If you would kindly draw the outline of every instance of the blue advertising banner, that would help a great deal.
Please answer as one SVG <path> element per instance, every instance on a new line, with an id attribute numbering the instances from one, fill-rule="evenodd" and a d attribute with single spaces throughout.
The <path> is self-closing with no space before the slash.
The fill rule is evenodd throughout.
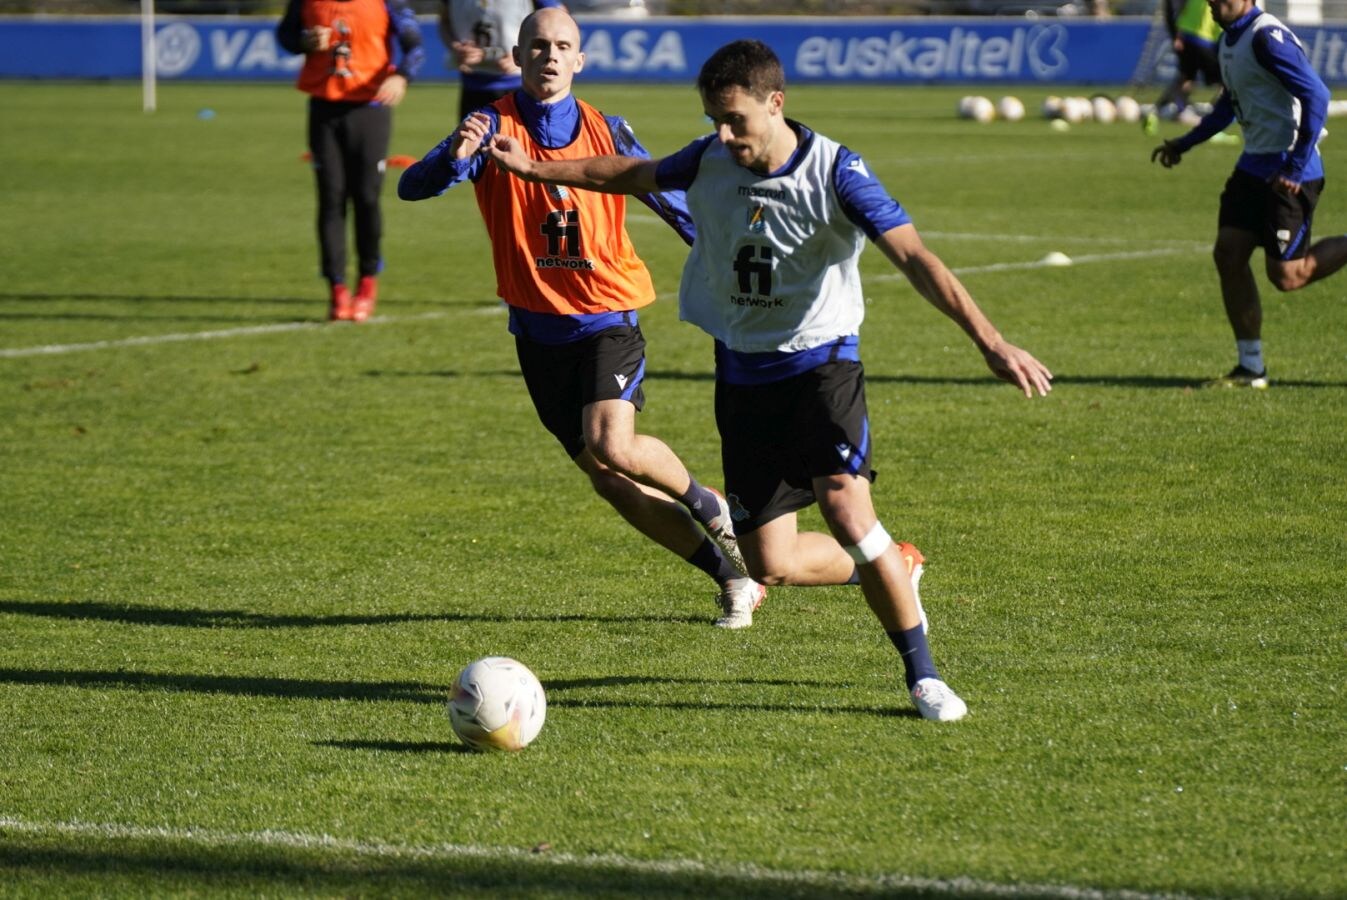
<path id="1" fill-rule="evenodd" d="M 1150 19 L 1078 20 L 971 18 L 950 19 L 724 18 L 690 19 L 654 18 L 646 19 L 587 19 L 581 21 L 586 81 L 691 81 L 705 58 L 723 43 L 748 35 L 764 40 L 778 52 L 793 83 L 1125 83 L 1131 78 L 1150 28 Z M 7 18 L 0 18 L 0 78 L 67 78 L 132 79 L 140 77 L 140 24 L 138 18 Z M 156 30 L 158 76 L 164 79 L 215 80 L 289 80 L 301 63 L 277 45 L 271 20 L 193 17 L 159 21 Z M 1347 82 L 1347 29 L 1346 25 L 1297 28 L 1315 67 L 1329 84 Z M 421 79 L 452 80 L 433 20 L 425 19 L 423 31 L 429 57 Z"/>

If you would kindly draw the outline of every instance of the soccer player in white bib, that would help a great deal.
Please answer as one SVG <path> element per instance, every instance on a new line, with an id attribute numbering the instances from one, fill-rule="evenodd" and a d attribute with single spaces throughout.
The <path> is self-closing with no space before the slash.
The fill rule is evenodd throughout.
<path id="1" fill-rule="evenodd" d="M 697 232 L 679 288 L 681 317 L 705 329 L 716 341 L 716 413 L 726 480 L 742 551 L 751 574 L 763 583 L 801 585 L 860 583 L 865 599 L 902 657 L 907 687 L 922 716 L 946 722 L 963 718 L 968 707 L 941 677 L 932 660 L 917 600 L 899 549 L 877 518 L 870 495 L 872 448 L 857 335 L 865 311 L 857 263 L 867 239 L 872 240 L 930 303 L 956 321 L 980 349 L 992 370 L 1028 395 L 1048 393 L 1052 375 L 1036 358 L 1004 340 L 949 269 L 924 246 L 904 209 L 892 199 L 858 154 L 784 116 L 784 72 L 775 54 L 762 42 L 741 39 L 716 50 L 700 71 L 697 88 L 715 131 L 660 161 L 610 156 L 543 164 L 519 153 L 509 140 L 496 140 L 489 151 L 500 165 L 524 179 L 620 193 L 683 188 Z M 832 534 L 798 531 L 797 512 L 816 501 Z"/>
<path id="2" fill-rule="evenodd" d="M 1300 41 L 1282 22 L 1258 8 L 1252 0 L 1207 0 L 1214 18 L 1225 30 L 1217 45 L 1225 91 L 1208 114 L 1191 131 L 1154 149 L 1152 159 L 1167 168 L 1177 165 L 1188 150 L 1220 133 L 1238 118 L 1246 145 L 1222 191 L 1214 255 L 1225 309 L 1236 338 L 1238 364 L 1217 383 L 1263 389 L 1269 385 L 1261 344 L 1262 306 L 1250 261 L 1255 248 L 1264 248 L 1267 279 L 1280 291 L 1294 291 L 1337 272 L 1347 261 L 1347 236 L 1333 236 L 1311 244 L 1311 222 L 1324 182 L 1324 167 L 1318 150 L 1330 96 L 1328 88 L 1310 65 Z"/>

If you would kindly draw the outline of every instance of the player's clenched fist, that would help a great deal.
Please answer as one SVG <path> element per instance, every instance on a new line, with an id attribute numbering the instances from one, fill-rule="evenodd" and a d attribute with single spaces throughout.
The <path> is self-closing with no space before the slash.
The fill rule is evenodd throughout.
<path id="1" fill-rule="evenodd" d="M 462 121 L 454 133 L 451 148 L 455 159 L 464 159 L 469 157 L 480 150 L 490 130 L 491 120 L 484 113 L 474 112 Z"/>

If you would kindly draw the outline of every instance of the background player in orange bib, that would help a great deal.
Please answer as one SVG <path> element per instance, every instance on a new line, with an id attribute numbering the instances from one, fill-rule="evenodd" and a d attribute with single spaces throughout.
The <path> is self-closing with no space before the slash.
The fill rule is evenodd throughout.
<path id="1" fill-rule="evenodd" d="M 287 51 L 306 54 L 296 86 L 309 95 L 308 139 L 318 194 L 317 225 L 322 276 L 328 281 L 330 293 L 329 319 L 363 321 L 372 316 L 377 300 L 377 276 L 383 266 L 380 248 L 382 232 L 380 197 L 392 126 L 392 108 L 400 103 L 424 56 L 419 25 L 406 0 L 290 0 L 277 30 L 278 41 Z M 348 202 L 353 206 L 359 279 L 354 297 L 347 286 L 346 213 Z M 393 43 L 401 49 L 395 62 Z"/>

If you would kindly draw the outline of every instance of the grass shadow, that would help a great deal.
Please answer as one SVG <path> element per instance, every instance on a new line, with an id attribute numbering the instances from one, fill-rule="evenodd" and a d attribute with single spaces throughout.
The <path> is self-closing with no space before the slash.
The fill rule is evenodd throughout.
<path id="1" fill-rule="evenodd" d="M 292 699 L 422 703 L 442 705 L 448 696 L 449 686 L 407 681 L 366 682 L 276 677 L 98 670 L 69 670 L 0 668 L 0 684 L 173 692 Z M 879 706 L 830 706 L 755 702 L 752 696 L 733 701 L 684 700 L 567 696 L 567 692 L 599 687 L 628 686 L 641 684 L 693 686 L 808 686 L 817 688 L 840 687 L 816 681 L 799 682 L 770 679 L 715 679 L 656 676 L 608 676 L 591 679 L 543 680 L 550 708 L 617 708 L 794 713 L 857 714 L 887 716 L 917 715 L 914 709 Z"/>
<path id="2" fill-rule="evenodd" d="M 916 898 L 947 894 L 956 883 L 891 875 L 867 877 L 825 872 L 774 870 L 753 866 L 561 852 L 541 844 L 531 852 L 523 847 L 484 847 L 443 844 L 418 847 L 329 839 L 288 847 L 276 846 L 262 833 L 232 835 L 211 833 L 114 836 L 91 834 L 7 834 L 0 829 L 0 870 L 38 894 L 59 895 L 61 887 L 99 885 L 113 895 L 368 896 L 486 896 L 544 898 L 640 897 L 655 900 L 719 900 L 822 900 L 863 897 Z M 1006 895 L 1004 890 L 981 893 L 975 884 L 965 884 L 956 892 L 967 899 Z M 1061 897 L 1061 891 L 1039 893 L 1030 885 L 1015 888 L 1016 898 Z"/>
<path id="3" fill-rule="evenodd" d="M 1098 375 L 1057 375 L 1053 380 L 1054 386 L 1059 388 L 1065 385 L 1169 390 L 1176 389 L 1204 389 L 1221 386 L 1212 384 L 1212 376 L 1196 377 L 1177 375 L 1142 375 L 1138 374 L 1118 375 L 1102 374 Z M 966 376 L 936 376 L 913 374 L 889 374 L 866 371 L 865 382 L 872 384 L 894 384 L 944 386 L 993 387 L 1003 391 L 1007 385 L 990 375 Z M 710 382 L 714 380 L 713 372 L 695 372 L 664 370 L 656 370 L 647 372 L 647 378 L 656 382 L 661 380 Z M 1273 379 L 1272 387 L 1319 388 L 1339 389 L 1347 388 L 1347 382 L 1338 381 L 1291 380 Z"/>
<path id="4" fill-rule="evenodd" d="M 301 615 L 262 613 L 225 609 L 179 609 L 88 601 L 61 602 L 12 600 L 0 600 L 0 613 L 46 618 L 104 621 L 125 624 L 198 628 L 239 628 L 252 629 L 368 626 L 424 622 L 433 623 L 483 623 L 537 622 L 634 623 L 705 625 L 706 617 L 665 615 L 534 614 L 458 613 L 408 613 Z"/>
<path id="5" fill-rule="evenodd" d="M 331 739 L 310 742 L 314 746 L 351 750 L 366 750 L 416 754 L 446 753 L 461 754 L 472 754 L 477 752 L 463 744 L 456 742 L 444 742 L 424 741 L 418 742 L 381 740 Z"/>

